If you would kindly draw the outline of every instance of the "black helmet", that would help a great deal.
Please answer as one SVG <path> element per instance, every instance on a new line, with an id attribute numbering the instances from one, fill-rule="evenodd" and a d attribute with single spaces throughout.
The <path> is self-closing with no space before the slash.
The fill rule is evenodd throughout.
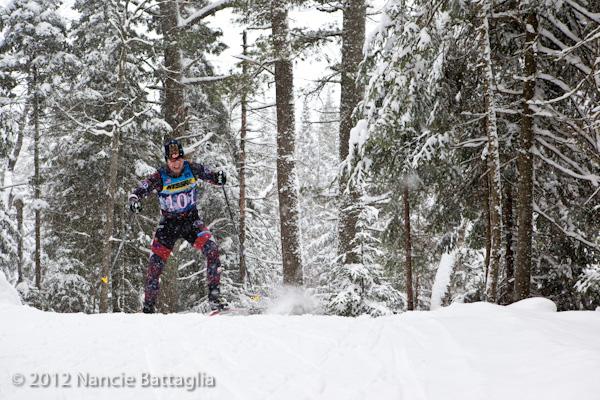
<path id="1" fill-rule="evenodd" d="M 176 159 L 180 157 L 183 157 L 184 155 L 183 147 L 180 142 L 174 139 L 168 141 L 165 145 L 164 150 L 165 148 L 165 158 L 166 160 L 171 159 Z"/>

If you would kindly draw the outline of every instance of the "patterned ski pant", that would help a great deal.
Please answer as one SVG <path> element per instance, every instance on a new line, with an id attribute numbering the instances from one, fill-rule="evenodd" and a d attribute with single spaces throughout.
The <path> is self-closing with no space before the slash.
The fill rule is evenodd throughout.
<path id="1" fill-rule="evenodd" d="M 172 251 L 175 242 L 180 238 L 185 239 L 204 255 L 207 259 L 207 280 L 209 288 L 218 286 L 220 282 L 221 267 L 218 248 L 212 234 L 198 217 L 197 212 L 182 218 L 168 214 L 162 218 L 155 234 L 152 244 L 152 253 L 145 286 L 145 303 L 155 305 L 157 295 L 159 290 L 159 279 L 166 262 Z"/>

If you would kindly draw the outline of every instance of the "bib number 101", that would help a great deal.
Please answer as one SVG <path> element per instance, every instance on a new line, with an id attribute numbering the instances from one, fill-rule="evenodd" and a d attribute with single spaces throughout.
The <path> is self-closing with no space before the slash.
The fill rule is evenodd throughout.
<path id="1" fill-rule="evenodd" d="M 193 191 L 186 193 L 181 193 L 173 195 L 167 197 L 167 203 L 169 210 L 180 210 L 185 209 L 189 206 L 195 204 L 195 199 L 193 195 Z"/>

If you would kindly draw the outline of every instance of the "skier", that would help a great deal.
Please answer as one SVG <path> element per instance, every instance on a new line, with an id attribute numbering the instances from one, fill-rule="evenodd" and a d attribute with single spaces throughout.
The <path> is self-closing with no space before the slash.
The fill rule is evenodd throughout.
<path id="1" fill-rule="evenodd" d="M 145 285 L 145 298 L 143 308 L 143 313 L 153 313 L 159 288 L 159 278 L 176 241 L 180 238 L 184 238 L 207 258 L 207 278 L 209 294 L 209 302 L 212 309 L 223 309 L 228 305 L 220 296 L 219 288 L 221 268 L 218 247 L 211 233 L 200 219 L 196 205 L 196 181 L 200 179 L 216 185 L 223 185 L 227 182 L 225 175 L 222 171 L 214 172 L 197 163 L 188 162 L 184 160 L 184 152 L 181 143 L 176 140 L 170 140 L 164 147 L 167 164 L 145 179 L 138 188 L 133 191 L 128 200 L 132 212 L 139 213 L 143 207 L 140 200 L 148 195 L 152 190 L 157 190 L 161 212 L 161 218 L 152 243 L 151 249 L 152 253 Z"/>

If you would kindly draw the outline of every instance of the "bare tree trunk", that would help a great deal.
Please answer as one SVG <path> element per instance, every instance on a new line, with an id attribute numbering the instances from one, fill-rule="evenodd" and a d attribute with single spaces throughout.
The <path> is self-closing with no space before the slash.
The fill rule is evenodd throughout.
<path id="1" fill-rule="evenodd" d="M 247 99 L 246 90 L 243 89 L 241 100 L 241 121 L 240 144 L 240 154 L 239 177 L 240 188 L 239 191 L 240 226 L 240 237 L 239 237 L 241 249 L 245 248 L 245 242 L 246 238 L 245 229 L 246 216 L 245 215 L 246 193 L 246 148 L 245 143 L 247 132 Z M 240 254 L 240 283 L 244 284 L 246 280 L 247 268 L 241 253 Z M 243 33 L 243 55 L 247 55 L 247 34 L 245 30 Z M 247 78 L 247 63 L 243 63 L 242 66 L 243 72 L 243 76 Z"/>
<path id="2" fill-rule="evenodd" d="M 513 230 L 514 226 L 513 215 L 513 209 L 512 192 L 509 184 L 506 184 L 506 194 L 504 200 L 504 210 L 503 214 L 505 226 L 506 248 L 505 262 L 506 268 L 506 291 L 507 303 L 512 303 L 514 296 L 514 266 L 513 237 Z"/>
<path id="3" fill-rule="evenodd" d="M 174 1 L 166 1 L 160 3 L 161 17 L 161 27 L 164 38 L 165 47 L 164 52 L 165 67 L 166 75 L 164 79 L 164 95 L 163 110 L 166 122 L 170 125 L 173 130 L 172 137 L 176 137 L 181 134 L 186 120 L 186 110 L 184 110 L 184 87 L 181 83 L 182 73 L 182 62 L 178 39 L 179 34 L 178 27 L 178 2 Z"/>
<path id="4" fill-rule="evenodd" d="M 414 310 L 414 301 L 412 277 L 412 244 L 411 235 L 410 212 L 409 189 L 408 175 L 405 171 L 403 179 L 404 181 L 403 185 L 404 207 L 405 240 L 406 262 L 406 279 L 407 301 L 407 310 L 410 311 Z"/>
<path id="5" fill-rule="evenodd" d="M 18 241 L 17 247 L 18 261 L 17 269 L 18 271 L 18 279 L 17 284 L 18 284 L 24 281 L 23 276 L 23 263 L 24 265 L 23 256 L 23 239 L 24 235 L 23 226 L 23 207 L 24 209 L 23 201 L 20 197 L 15 201 L 15 205 L 17 212 L 17 219 Z"/>
<path id="6" fill-rule="evenodd" d="M 34 130 L 34 197 L 35 219 L 35 286 L 40 290 L 42 277 L 41 268 L 41 208 L 40 202 L 41 196 L 41 183 L 40 160 L 39 150 L 40 146 L 39 108 L 39 96 L 37 84 L 37 68 L 33 66 L 33 108 Z"/>
<path id="7" fill-rule="evenodd" d="M 105 314 L 108 310 L 108 287 L 109 273 L 111 265 L 111 261 L 112 243 L 111 239 L 114 228 L 114 212 L 117 175 L 118 157 L 118 152 L 120 132 L 118 128 L 113 131 L 113 135 L 111 147 L 111 161 L 109 171 L 109 182 L 107 190 L 106 203 L 106 218 L 104 234 L 103 264 L 102 273 L 100 303 L 100 312 Z"/>
<path id="8" fill-rule="evenodd" d="M 486 175 L 483 184 L 484 186 L 482 192 L 484 206 L 485 220 L 486 223 L 485 228 L 485 242 L 486 246 L 485 269 L 485 283 L 487 289 L 487 284 L 489 273 L 490 260 L 491 250 L 491 223 L 490 200 L 490 194 L 489 179 L 486 173 Z"/>
<path id="9" fill-rule="evenodd" d="M 530 11 L 526 18 L 526 35 L 525 68 L 524 72 L 525 78 L 523 89 L 523 110 L 521 126 L 520 147 L 518 159 L 519 178 L 518 201 L 518 220 L 517 245 L 515 271 L 515 301 L 529 297 L 532 260 L 533 208 L 533 156 L 531 150 L 534 138 L 533 129 L 534 124 L 533 111 L 528 103 L 534 96 L 536 83 L 537 56 L 535 44 L 538 26 L 537 17 L 534 11 Z"/>
<path id="10" fill-rule="evenodd" d="M 101 286 L 100 301 L 100 313 L 106 313 L 108 310 L 108 294 L 110 275 L 112 244 L 111 240 L 114 229 L 115 197 L 117 186 L 118 160 L 119 155 L 120 129 L 117 125 L 113 130 L 110 154 L 111 158 L 109 170 L 109 182 L 107 190 L 106 203 L 106 220 L 104 229 L 104 239 L 103 258 Z M 121 49 L 119 64 L 118 79 L 115 102 L 116 106 L 115 118 L 120 118 L 121 110 L 121 99 L 124 79 L 124 75 L 126 52 L 124 45 Z"/>
<path id="11" fill-rule="evenodd" d="M 171 138 L 175 138 L 184 134 L 187 111 L 184 107 L 185 101 L 185 89 L 181 81 L 183 74 L 179 38 L 178 18 L 179 14 L 179 2 L 175 1 L 160 2 L 161 22 L 161 29 L 163 34 L 165 71 L 164 84 L 164 95 L 162 107 L 165 120 L 172 129 Z M 178 252 L 175 245 L 173 252 L 165 264 L 164 271 L 161 277 L 161 288 L 158 299 L 160 310 L 164 312 L 178 312 L 179 302 L 179 293 L 177 280 L 178 276 Z"/>
<path id="12" fill-rule="evenodd" d="M 178 280 L 179 274 L 178 269 L 180 258 L 179 246 L 177 244 L 173 249 L 173 250 L 165 266 L 160 279 L 161 283 L 160 290 L 157 301 L 159 305 L 159 311 L 163 313 L 177 313 L 179 310 L 179 287 Z"/>
<path id="13" fill-rule="evenodd" d="M 118 313 L 124 311 L 120 304 L 124 304 L 121 294 L 119 291 L 119 287 L 123 284 L 123 280 L 122 273 L 124 269 L 119 268 L 118 264 L 123 264 L 118 262 L 117 264 L 111 273 L 110 278 L 109 289 L 111 293 L 112 313 Z M 124 236 L 125 232 L 125 222 L 121 217 L 120 224 L 120 230 Z M 111 265 L 117 260 L 111 260 L 110 266 Z M 117 167 L 117 176 L 119 173 Z"/>
<path id="14" fill-rule="evenodd" d="M 17 211 L 17 219 L 18 241 L 17 245 L 18 261 L 17 269 L 18 273 L 18 284 L 24 281 L 23 276 L 23 268 L 24 264 L 23 251 L 24 234 L 23 227 L 23 220 L 24 203 L 22 198 L 18 198 L 15 202 L 15 196 L 11 187 L 8 204 L 9 210 L 14 205 Z M 30 109 L 30 104 L 29 99 L 31 92 L 31 85 L 29 86 L 27 96 L 28 100 L 25 104 L 23 109 L 22 118 L 19 124 L 19 128 L 14 148 L 8 163 L 7 172 L 13 173 L 21 151 L 25 134 L 25 130 Z"/>
<path id="15" fill-rule="evenodd" d="M 500 163 L 498 135 L 497 129 L 494 75 L 492 65 L 489 23 L 490 4 L 487 1 L 482 10 L 483 30 L 483 52 L 486 75 L 486 100 L 488 147 L 488 157 L 490 192 L 490 211 L 491 237 L 489 273 L 486 290 L 486 298 L 488 302 L 497 303 L 497 293 L 498 279 L 500 266 L 502 226 L 501 209 L 502 205 L 501 198 L 501 186 Z"/>
<path id="16" fill-rule="evenodd" d="M 15 146 L 11 155 L 8 161 L 7 172 L 13 173 L 21 151 L 23 143 L 23 139 L 25 135 L 25 128 L 27 125 L 27 119 L 29 114 L 30 108 L 30 104 L 29 99 L 31 92 L 31 87 L 28 88 L 27 100 L 24 106 L 21 120 L 19 123 L 19 128 L 16 141 Z M 12 187 L 10 191 L 8 204 L 9 210 L 12 206 L 14 197 Z"/>
<path id="17" fill-rule="evenodd" d="M 343 4 L 341 83 L 339 139 L 339 159 L 343 162 L 349 156 L 349 146 L 350 132 L 354 125 L 352 116 L 354 110 L 362 98 L 363 94 L 363 86 L 357 84 L 358 67 L 363 57 L 362 51 L 365 39 L 366 6 L 363 0 L 345 0 Z M 340 212 L 338 232 L 338 255 L 342 256 L 344 264 L 360 263 L 360 255 L 354 251 L 358 219 L 360 211 L 357 207 L 360 197 L 359 190 L 353 185 L 349 185 L 349 173 L 342 172 L 340 178 Z"/>
<path id="18" fill-rule="evenodd" d="M 295 133 L 293 67 L 291 59 L 291 47 L 289 42 L 288 11 L 289 3 L 284 0 L 271 0 L 271 11 L 272 33 L 275 55 L 275 76 L 277 115 L 277 170 L 283 266 L 283 283 L 287 285 L 303 285 L 303 277 L 300 242 L 298 200 L 298 190 L 296 182 L 295 147 Z"/>

